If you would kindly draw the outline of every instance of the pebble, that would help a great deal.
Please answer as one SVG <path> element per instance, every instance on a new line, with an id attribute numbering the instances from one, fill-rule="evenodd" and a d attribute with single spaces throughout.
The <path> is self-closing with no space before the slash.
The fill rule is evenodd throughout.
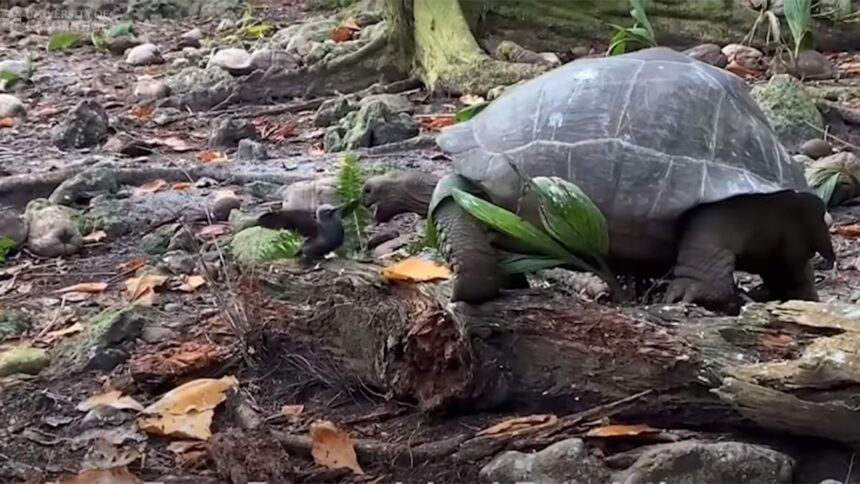
<path id="1" fill-rule="evenodd" d="M 165 82 L 153 78 L 149 76 L 143 76 L 138 81 L 134 89 L 134 97 L 137 102 L 146 102 L 165 98 L 170 95 L 170 88 Z"/>
<path id="2" fill-rule="evenodd" d="M 16 96 L 9 94 L 0 94 L 0 118 L 22 116 L 26 114 L 26 109 L 24 105 Z"/>
<path id="3" fill-rule="evenodd" d="M 217 51 L 210 59 L 207 67 L 212 66 L 216 66 L 221 68 L 233 75 L 241 75 L 249 73 L 253 69 L 251 59 L 251 55 L 243 49 L 237 48 L 228 48 Z"/>
<path id="4" fill-rule="evenodd" d="M 203 39 L 203 35 L 202 31 L 198 28 L 194 28 L 186 32 L 181 35 L 180 38 L 185 39 L 193 39 L 198 41 Z"/>
<path id="5" fill-rule="evenodd" d="M 159 64 L 165 62 L 157 46 L 151 43 L 145 43 L 129 49 L 126 55 L 126 62 L 130 65 L 137 66 Z"/>
<path id="6" fill-rule="evenodd" d="M 268 158 L 268 154 L 264 144 L 245 138 L 240 140 L 239 141 L 237 151 L 237 159 L 245 161 L 260 161 Z"/>
<path id="7" fill-rule="evenodd" d="M 805 155 L 814 160 L 833 154 L 833 148 L 830 143 L 823 139 L 818 138 L 816 139 L 811 139 L 807 141 L 800 146 L 800 152 Z"/>
<path id="8" fill-rule="evenodd" d="M 718 45 L 711 43 L 699 45 L 684 51 L 685 54 L 701 62 L 721 68 L 725 68 L 728 63 L 728 58 L 721 48 Z"/>
<path id="9" fill-rule="evenodd" d="M 237 147 L 240 140 L 246 138 L 254 140 L 259 140 L 259 133 L 253 124 L 243 119 L 228 117 L 220 122 L 209 138 L 209 148 L 216 150 L 223 150 Z"/>

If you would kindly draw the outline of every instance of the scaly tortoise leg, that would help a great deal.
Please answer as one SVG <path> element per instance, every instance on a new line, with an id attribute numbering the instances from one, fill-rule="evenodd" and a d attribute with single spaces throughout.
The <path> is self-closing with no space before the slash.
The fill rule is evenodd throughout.
<path id="1" fill-rule="evenodd" d="M 686 245 L 682 242 L 673 274 L 674 278 L 669 285 L 665 298 L 665 303 L 683 302 L 697 304 L 712 310 L 716 309 L 734 311 L 740 304 L 735 289 L 733 274 L 735 266 L 735 255 L 729 250 L 713 245 Z"/>
<path id="2" fill-rule="evenodd" d="M 483 227 L 451 198 L 440 202 L 433 215 L 440 241 L 442 253 L 453 267 L 455 275 L 451 300 L 472 303 L 480 303 L 494 298 L 499 294 L 504 279 L 499 267 L 497 253 L 490 243 L 490 238 Z"/>

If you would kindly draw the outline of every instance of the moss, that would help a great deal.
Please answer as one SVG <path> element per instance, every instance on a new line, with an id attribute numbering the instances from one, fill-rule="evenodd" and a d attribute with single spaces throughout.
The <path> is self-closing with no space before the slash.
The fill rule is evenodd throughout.
<path id="1" fill-rule="evenodd" d="M 795 150 L 802 143 L 819 135 L 819 131 L 824 129 L 824 120 L 816 105 L 815 99 L 800 81 L 790 75 L 775 75 L 768 83 L 756 86 L 751 90 L 751 94 L 767 116 L 780 139 L 790 150 Z"/>
<path id="2" fill-rule="evenodd" d="M 0 377 L 3 377 L 15 374 L 36 374 L 46 367 L 50 364 L 50 358 L 46 350 L 40 348 L 26 347 L 18 347 L 6 351 L 0 354 Z"/>
<path id="3" fill-rule="evenodd" d="M 30 316 L 26 313 L 17 309 L 5 309 L 0 311 L 0 340 L 16 337 L 20 336 L 23 332 L 30 328 L 31 324 Z"/>

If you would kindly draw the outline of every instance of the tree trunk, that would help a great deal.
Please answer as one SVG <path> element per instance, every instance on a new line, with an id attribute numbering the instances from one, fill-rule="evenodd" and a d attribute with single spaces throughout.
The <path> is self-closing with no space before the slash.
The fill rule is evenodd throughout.
<path id="1" fill-rule="evenodd" d="M 646 391 L 653 391 L 620 417 L 670 427 L 702 426 L 706 428 L 747 427 L 830 439 L 851 444 L 860 443 L 860 413 L 852 403 L 860 380 L 860 306 L 800 302 L 751 306 L 739 317 L 698 317 L 661 306 L 650 309 L 618 308 L 583 301 L 548 290 L 510 291 L 498 300 L 478 306 L 449 303 L 449 284 L 394 284 L 381 279 L 378 266 L 332 260 L 316 270 L 301 269 L 288 263 L 276 265 L 264 278 L 265 292 L 242 283 L 246 305 L 278 316 L 279 343 L 303 354 L 303 361 L 317 362 L 316 374 L 339 375 L 342 382 L 373 387 L 395 398 L 414 401 L 426 411 L 511 409 L 538 412 L 577 412 Z M 261 305 L 262 293 L 274 296 Z M 288 353 L 284 346 L 275 345 L 279 353 Z"/>

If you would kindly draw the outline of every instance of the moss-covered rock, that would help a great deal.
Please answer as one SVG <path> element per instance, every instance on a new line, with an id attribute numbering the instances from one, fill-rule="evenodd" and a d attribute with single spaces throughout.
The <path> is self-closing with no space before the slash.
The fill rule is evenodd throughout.
<path id="1" fill-rule="evenodd" d="M 31 320 L 29 314 L 17 309 L 5 309 L 0 311 L 0 340 L 6 339 L 19 336 L 31 327 Z"/>
<path id="2" fill-rule="evenodd" d="M 824 120 L 816 105 L 815 99 L 799 80 L 789 75 L 775 75 L 768 83 L 753 87 L 751 93 L 768 118 L 782 143 L 792 152 L 798 151 L 801 144 L 810 139 L 820 136 L 820 130 L 824 130 Z"/>
<path id="3" fill-rule="evenodd" d="M 3 377 L 15 374 L 36 374 L 46 367 L 50 364 L 50 358 L 47 351 L 43 349 L 24 346 L 8 350 L 0 354 L 0 377 Z"/>
<path id="4" fill-rule="evenodd" d="M 53 205 L 45 199 L 36 199 L 29 202 L 25 210 L 25 218 L 29 228 L 27 244 L 28 249 L 34 253 L 43 257 L 53 257 L 70 255 L 79 251 L 84 246 L 80 230 L 81 218 L 80 213 L 73 209 L 59 205 Z"/>
<path id="5" fill-rule="evenodd" d="M 119 188 L 115 170 L 108 167 L 95 167 L 82 172 L 60 184 L 51 194 L 48 201 L 53 204 L 71 206 L 88 203 L 90 199 L 100 194 L 109 194 L 116 193 Z"/>
<path id="6" fill-rule="evenodd" d="M 152 232 L 142 237 L 140 244 L 140 248 L 146 253 L 152 255 L 159 255 L 163 254 L 167 251 L 172 239 L 180 228 L 180 224 L 168 224 L 157 228 Z"/>
<path id="7" fill-rule="evenodd" d="M 357 111 L 350 112 L 336 125 L 329 128 L 326 133 L 324 141 L 326 151 L 335 152 L 365 147 L 378 146 L 408 139 L 417 136 L 420 131 L 418 124 L 408 114 L 395 110 L 383 98 L 366 103 Z"/>
<path id="8" fill-rule="evenodd" d="M 170 89 L 172 93 L 182 93 L 205 89 L 213 89 L 220 85 L 231 85 L 236 82 L 233 77 L 226 71 L 215 66 L 205 68 L 190 66 L 182 69 L 168 76 L 165 82 Z"/>

